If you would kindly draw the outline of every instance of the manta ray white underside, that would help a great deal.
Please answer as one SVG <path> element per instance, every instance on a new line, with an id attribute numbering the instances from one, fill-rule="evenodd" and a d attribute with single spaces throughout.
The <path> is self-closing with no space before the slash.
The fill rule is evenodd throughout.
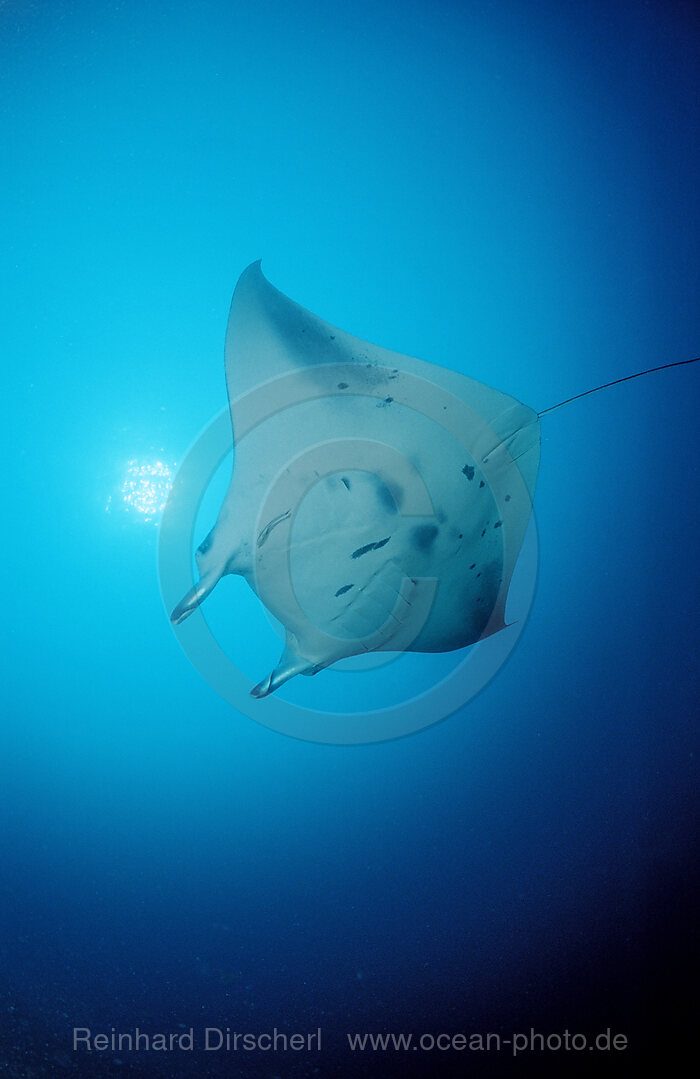
<path id="1" fill-rule="evenodd" d="M 226 338 L 226 376 L 234 436 L 234 464 L 230 486 L 215 525 L 196 554 L 200 580 L 171 613 L 176 624 L 192 613 L 225 574 L 241 574 L 286 631 L 286 645 L 278 664 L 252 694 L 264 697 L 297 673 L 312 674 L 346 657 L 376 650 L 439 652 L 465 647 L 502 628 L 509 585 L 531 512 L 539 459 L 540 439 L 538 414 L 505 394 L 448 369 L 366 343 L 326 323 L 270 286 L 257 262 L 242 272 L 233 296 Z M 250 416 L 256 400 L 265 401 L 260 415 Z"/>

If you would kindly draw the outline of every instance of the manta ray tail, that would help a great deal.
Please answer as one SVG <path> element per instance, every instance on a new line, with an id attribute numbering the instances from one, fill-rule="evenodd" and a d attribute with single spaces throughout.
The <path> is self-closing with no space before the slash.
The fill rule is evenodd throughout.
<path id="1" fill-rule="evenodd" d="M 593 388 L 573 396 L 539 412 L 538 418 L 560 408 L 565 405 L 584 397 L 615 385 L 641 377 L 645 375 L 675 367 L 682 366 L 700 361 L 700 357 L 696 357 L 662 365 L 620 378 Z"/>

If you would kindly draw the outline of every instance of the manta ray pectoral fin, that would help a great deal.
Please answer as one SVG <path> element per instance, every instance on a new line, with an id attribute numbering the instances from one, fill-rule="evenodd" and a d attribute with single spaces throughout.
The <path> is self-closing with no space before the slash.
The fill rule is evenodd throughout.
<path id="1" fill-rule="evenodd" d="M 197 584 L 189 590 L 173 610 L 170 616 L 171 622 L 175 625 L 179 625 L 207 598 L 222 576 L 222 572 L 209 572 L 203 576 Z"/>
<path id="2" fill-rule="evenodd" d="M 251 695 L 257 698 L 262 698 L 272 693 L 289 680 L 299 674 L 305 674 L 309 675 L 317 673 L 324 665 L 314 664 L 296 654 L 292 649 L 286 646 L 278 664 L 270 674 L 251 690 Z"/>

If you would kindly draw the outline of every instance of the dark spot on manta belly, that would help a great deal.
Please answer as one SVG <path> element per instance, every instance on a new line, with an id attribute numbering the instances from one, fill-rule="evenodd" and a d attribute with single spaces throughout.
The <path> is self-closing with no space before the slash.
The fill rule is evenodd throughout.
<path id="1" fill-rule="evenodd" d="M 338 389 L 344 389 L 348 388 L 348 383 L 344 382 L 340 382 L 336 385 Z"/>
<path id="2" fill-rule="evenodd" d="M 509 494 L 508 493 L 505 497 L 505 501 L 508 502 L 511 500 L 511 495 Z"/>
<path id="3" fill-rule="evenodd" d="M 354 587 L 354 584 L 350 583 L 352 584 L 347 584 L 338 589 L 335 594 L 335 597 L 338 597 L 349 591 L 350 589 Z"/>
<path id="4" fill-rule="evenodd" d="M 481 534 L 482 539 L 484 537 L 486 533 L 486 529 L 484 529 Z"/>
<path id="5" fill-rule="evenodd" d="M 351 557 L 355 559 L 371 551 L 378 550 L 387 544 L 391 538 L 390 536 L 381 540 L 367 544 L 357 549 L 352 553 Z"/>
<path id="6" fill-rule="evenodd" d="M 462 470 L 463 474 L 466 476 L 469 481 L 473 480 L 475 472 L 474 466 L 469 465 L 465 465 Z"/>
<path id="7" fill-rule="evenodd" d="M 472 570 L 476 567 L 476 564 L 474 563 L 472 563 L 469 568 Z"/>
<path id="8" fill-rule="evenodd" d="M 200 545 L 197 552 L 201 555 L 205 555 L 210 549 L 212 545 L 213 539 L 213 529 L 205 538 Z"/>
<path id="9" fill-rule="evenodd" d="M 502 526 L 502 522 L 503 521 L 499 520 L 494 524 L 494 528 L 498 528 Z"/>
<path id="10" fill-rule="evenodd" d="M 378 402 L 376 407 L 380 408 L 384 408 L 393 402 L 394 398 L 388 395 L 384 400 Z"/>
<path id="11" fill-rule="evenodd" d="M 481 480 L 479 486 L 481 488 L 483 488 L 485 485 L 485 481 L 483 480 Z"/>
<path id="12" fill-rule="evenodd" d="M 404 493 L 402 488 L 398 485 L 394 484 L 392 489 L 382 482 L 379 482 L 376 489 L 377 499 L 384 510 L 390 513 L 397 513 L 397 508 L 402 505 Z"/>
<path id="13" fill-rule="evenodd" d="M 348 478 L 344 476 L 342 478 L 341 476 L 341 481 L 348 490 L 350 489 L 350 482 Z"/>
<path id="14" fill-rule="evenodd" d="M 428 550 L 434 542 L 439 530 L 437 526 L 432 524 L 419 525 L 413 529 L 411 534 L 414 545 L 421 550 Z"/>

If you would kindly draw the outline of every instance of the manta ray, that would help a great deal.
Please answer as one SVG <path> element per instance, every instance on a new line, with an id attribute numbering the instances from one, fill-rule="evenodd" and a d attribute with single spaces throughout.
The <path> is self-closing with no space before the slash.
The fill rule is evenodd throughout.
<path id="1" fill-rule="evenodd" d="M 373 345 L 330 325 L 271 286 L 256 261 L 241 274 L 232 299 L 225 341 L 225 370 L 234 441 L 234 462 L 230 484 L 215 524 L 196 552 L 199 581 L 172 610 L 171 621 L 178 625 L 202 603 L 225 574 L 240 574 L 285 629 L 285 645 L 277 666 L 250 692 L 264 698 L 297 674 L 313 675 L 344 658 L 376 651 L 444 652 L 464 648 L 504 628 L 508 590 L 531 514 L 540 456 L 540 416 L 587 394 L 639 376 L 635 374 L 575 396 L 539 413 L 508 395 L 450 369 Z"/>

